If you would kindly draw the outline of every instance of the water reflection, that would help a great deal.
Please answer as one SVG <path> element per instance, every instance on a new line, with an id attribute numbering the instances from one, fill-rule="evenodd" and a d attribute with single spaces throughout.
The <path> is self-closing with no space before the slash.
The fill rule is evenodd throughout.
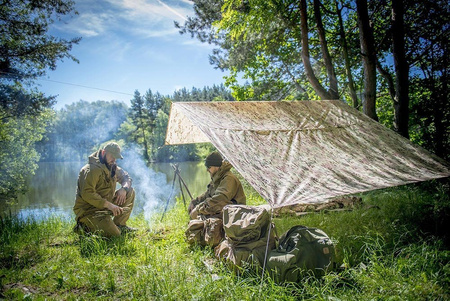
<path id="1" fill-rule="evenodd" d="M 74 204 L 77 180 L 79 171 L 85 162 L 47 162 L 40 163 L 35 175 L 29 178 L 29 184 L 30 188 L 27 194 L 19 196 L 19 204 L 10 206 L 6 209 L 17 215 L 21 218 L 26 219 L 30 217 L 40 220 L 53 215 L 61 216 L 65 218 L 74 218 L 72 208 Z M 146 203 L 151 199 L 158 204 L 165 204 L 169 196 L 172 186 L 174 175 L 174 170 L 170 163 L 153 163 L 148 168 L 144 167 L 146 174 L 151 174 L 151 177 L 146 177 L 146 181 L 142 181 L 142 172 L 132 168 L 126 169 L 133 178 L 133 185 L 137 192 L 135 208 L 135 214 L 144 209 Z M 194 198 L 206 190 L 206 186 L 210 180 L 208 175 L 202 162 L 180 162 L 179 167 L 180 173 Z M 178 181 L 175 184 L 174 195 L 181 196 Z M 144 193 L 150 189 L 159 193 L 152 193 L 151 196 Z M 190 198 L 185 190 L 186 201 L 189 202 Z"/>

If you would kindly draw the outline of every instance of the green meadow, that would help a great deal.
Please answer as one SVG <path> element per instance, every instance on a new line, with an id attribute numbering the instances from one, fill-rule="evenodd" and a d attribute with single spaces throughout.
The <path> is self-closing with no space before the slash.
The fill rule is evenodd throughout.
<path id="1" fill-rule="evenodd" d="M 307 273 L 300 283 L 276 283 L 265 273 L 246 268 L 236 275 L 227 265 L 217 260 L 211 248 L 190 247 L 184 240 L 184 232 L 189 219 L 182 201 L 178 199 L 174 206 L 168 210 L 161 222 L 161 213 L 153 215 L 153 220 L 147 222 L 142 215 L 132 215 L 129 225 L 139 228 L 137 233 L 110 240 L 94 235 L 80 237 L 71 231 L 75 223 L 55 216 L 41 222 L 33 219 L 20 220 L 13 216 L 3 216 L 0 221 L 0 299 L 13 300 L 450 300 L 450 256 L 448 234 L 450 203 L 448 182 L 430 182 L 375 191 L 361 194 L 363 204 L 350 211 L 312 213 L 302 216 L 281 216 L 273 219 L 279 236 L 294 225 L 304 225 L 323 229 L 335 243 L 336 253 L 335 268 L 319 278 Z M 248 193 L 248 205 L 257 205 L 265 203 L 256 193 Z"/>

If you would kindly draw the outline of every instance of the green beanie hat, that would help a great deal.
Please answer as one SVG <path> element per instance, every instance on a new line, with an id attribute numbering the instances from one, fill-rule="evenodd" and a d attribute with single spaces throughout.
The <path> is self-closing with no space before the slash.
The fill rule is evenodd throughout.
<path id="1" fill-rule="evenodd" d="M 213 152 L 207 156 L 205 160 L 205 166 L 209 167 L 211 166 L 215 166 L 220 167 L 222 164 L 223 159 L 219 152 Z"/>

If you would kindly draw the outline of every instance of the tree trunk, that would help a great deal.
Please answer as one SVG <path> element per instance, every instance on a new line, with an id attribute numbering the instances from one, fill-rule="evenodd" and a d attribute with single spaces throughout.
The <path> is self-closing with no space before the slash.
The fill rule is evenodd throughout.
<path id="1" fill-rule="evenodd" d="M 339 27 L 339 33 L 342 45 L 343 51 L 343 55 L 345 63 L 345 68 L 348 81 L 349 90 L 350 96 L 352 100 L 352 107 L 357 108 L 358 108 L 359 104 L 358 98 L 356 93 L 355 88 L 353 77 L 351 70 L 349 58 L 348 53 L 348 46 L 345 33 L 342 16 L 341 12 L 342 10 L 338 8 L 338 3 L 337 1 L 335 2 L 336 6 L 336 10 L 338 15 Z"/>
<path id="2" fill-rule="evenodd" d="M 430 89 L 432 92 L 431 99 L 433 99 L 432 119 L 434 124 L 435 132 L 432 138 L 436 155 L 438 155 L 446 160 L 449 152 L 447 145 L 448 145 L 449 137 L 448 117 L 446 118 L 449 106 L 448 97 L 448 71 L 442 72 L 441 81 L 433 80 L 430 84 Z M 443 66 L 448 66 L 448 60 L 447 49 L 444 49 L 443 62 Z M 430 74 L 435 74 L 439 72 L 432 65 Z"/>
<path id="3" fill-rule="evenodd" d="M 366 115 L 375 120 L 379 121 L 376 112 L 376 50 L 372 28 L 370 27 L 367 4 L 367 0 L 356 0 L 358 18 L 358 22 L 360 39 L 362 60 L 364 69 L 364 93 L 363 110 Z"/>
<path id="4" fill-rule="evenodd" d="M 389 94 L 393 102 L 395 103 L 396 99 L 396 95 L 395 84 L 391 73 L 381 65 L 381 64 L 377 59 L 377 69 L 380 74 L 384 77 L 388 86 L 388 88 Z"/>
<path id="5" fill-rule="evenodd" d="M 330 83 L 329 88 L 330 99 L 339 99 L 337 79 L 331 57 L 329 52 L 323 24 L 322 19 L 320 8 L 320 0 L 314 0 L 314 13 L 317 25 L 318 34 L 325 65 L 327 71 L 327 75 Z"/>
<path id="6" fill-rule="evenodd" d="M 444 77 L 444 85 L 443 83 L 444 88 L 439 90 L 435 87 L 433 87 L 432 97 L 437 101 L 433 108 L 435 132 L 433 139 L 435 147 L 434 147 L 436 155 L 445 158 L 446 153 L 449 151 L 445 149 L 444 141 L 448 135 L 449 128 L 445 126 L 443 122 L 444 114 L 445 110 L 442 109 L 446 107 L 445 106 L 444 102 L 449 100 L 447 98 L 448 96 L 447 89 L 445 89 L 446 83 L 445 74 Z"/>
<path id="7" fill-rule="evenodd" d="M 144 129 L 142 118 L 141 119 L 141 127 L 143 139 L 144 151 L 143 156 L 144 154 L 144 159 L 148 162 L 150 162 L 149 152 L 147 139 L 146 138 L 145 131 L 145 127 Z"/>
<path id="8" fill-rule="evenodd" d="M 394 121 L 394 128 L 398 133 L 407 138 L 409 138 L 408 126 L 409 114 L 409 66 L 406 59 L 405 50 L 404 14 L 404 7 L 403 0 L 392 0 L 392 27 L 393 49 L 393 54 L 396 77 L 396 89 L 394 105 L 395 114 Z"/>
<path id="9" fill-rule="evenodd" d="M 314 74 L 313 68 L 312 68 L 310 60 L 308 36 L 309 32 L 307 22 L 307 5 L 306 0 L 300 0 L 300 13 L 301 39 L 302 49 L 301 54 L 303 63 L 305 68 L 305 72 L 308 79 L 313 88 L 322 100 L 333 99 L 333 97 L 320 83 Z"/>

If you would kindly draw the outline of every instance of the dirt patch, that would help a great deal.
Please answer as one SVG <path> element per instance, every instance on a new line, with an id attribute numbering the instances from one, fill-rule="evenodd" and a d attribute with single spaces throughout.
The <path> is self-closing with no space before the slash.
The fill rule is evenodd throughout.
<path id="1" fill-rule="evenodd" d="M 274 209 L 274 215 L 278 217 L 284 215 L 299 216 L 322 211 L 347 211 L 352 210 L 357 207 L 362 207 L 362 198 L 353 196 L 347 196 L 333 199 L 326 203 L 316 204 L 297 204 Z"/>
<path id="2" fill-rule="evenodd" d="M 161 240 L 166 239 L 168 235 L 172 232 L 170 228 L 161 228 L 159 229 L 147 229 L 145 232 L 145 237 L 150 239 L 153 240 Z"/>
<path id="3" fill-rule="evenodd" d="M 76 242 L 74 241 L 54 241 L 48 245 L 50 247 L 57 248 L 69 246 L 75 246 L 76 244 Z"/>
<path id="4" fill-rule="evenodd" d="M 11 283 L 4 285 L 0 292 L 2 296 L 3 294 L 3 293 L 11 289 L 18 289 L 22 291 L 25 295 L 30 294 L 35 294 L 39 292 L 40 291 L 36 288 L 19 283 Z"/>

